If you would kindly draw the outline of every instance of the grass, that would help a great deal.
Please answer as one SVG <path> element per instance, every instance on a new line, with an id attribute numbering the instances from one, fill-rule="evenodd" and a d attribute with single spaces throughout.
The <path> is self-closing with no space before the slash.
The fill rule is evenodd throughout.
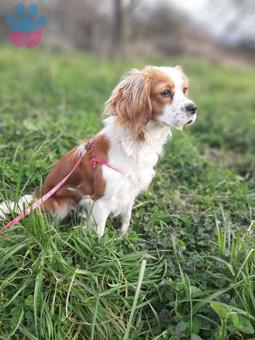
<path id="1" fill-rule="evenodd" d="M 255 319 L 254 219 L 255 195 L 255 161 L 254 157 L 255 137 L 254 131 L 255 125 L 254 69 L 238 70 L 210 64 L 197 60 L 174 60 L 150 60 L 145 62 L 155 64 L 182 64 L 191 80 L 190 96 L 198 103 L 199 115 L 196 124 L 183 132 L 175 131 L 157 168 L 157 173 L 150 188 L 138 198 L 133 211 L 130 234 L 123 240 L 118 239 L 118 221 L 108 221 L 105 236 L 100 240 L 76 221 L 61 226 L 46 215 L 35 213 L 0 236 L 0 339 L 205 339 L 254 339 Z M 17 199 L 21 194 L 30 192 L 40 185 L 50 168 L 59 157 L 85 137 L 90 137 L 100 128 L 102 107 L 120 76 L 130 68 L 142 66 L 145 61 L 136 64 L 118 63 L 107 60 L 95 60 L 90 56 L 76 53 L 51 55 L 39 50 L 27 51 L 13 47 L 0 50 L 0 174 L 2 198 Z"/>

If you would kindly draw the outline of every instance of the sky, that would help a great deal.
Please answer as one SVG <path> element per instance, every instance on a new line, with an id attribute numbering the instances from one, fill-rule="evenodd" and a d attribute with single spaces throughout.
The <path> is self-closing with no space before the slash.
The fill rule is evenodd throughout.
<path id="1" fill-rule="evenodd" d="M 246 11 L 244 15 L 240 15 L 240 8 L 230 5 L 231 2 L 223 1 L 219 2 L 220 6 L 213 5 L 212 0 L 168 0 L 170 4 L 174 4 L 177 8 L 181 9 L 197 23 L 204 27 L 207 30 L 217 39 L 229 43 L 233 43 L 237 42 L 241 39 L 246 38 L 255 42 L 255 6 L 253 7 L 253 11 Z M 238 29 L 228 30 L 226 35 L 226 28 L 230 22 L 237 17 L 241 19 L 238 22 Z"/>
<path id="2" fill-rule="evenodd" d="M 205 0 L 167 0 L 178 8 L 184 11 L 188 15 L 196 22 L 202 25 L 209 31 L 216 36 L 221 33 L 224 26 L 227 20 L 227 15 L 221 15 L 221 20 L 217 20 L 217 9 L 216 13 L 209 10 L 210 2 L 211 1 Z"/>
<path id="3" fill-rule="evenodd" d="M 168 2 L 171 2 L 175 4 L 177 6 L 184 9 L 189 12 L 193 14 L 194 16 L 198 16 L 199 18 L 199 12 L 204 6 L 207 1 L 207 0 L 190 0 L 185 1 L 179 0 L 171 0 Z"/>

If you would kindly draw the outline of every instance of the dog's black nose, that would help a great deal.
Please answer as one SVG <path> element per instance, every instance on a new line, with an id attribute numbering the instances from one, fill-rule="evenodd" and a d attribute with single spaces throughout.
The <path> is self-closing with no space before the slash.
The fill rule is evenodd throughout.
<path id="1" fill-rule="evenodd" d="M 195 114 L 197 110 L 197 108 L 195 104 L 191 103 L 190 103 L 185 106 L 185 110 L 189 112 L 191 114 Z"/>

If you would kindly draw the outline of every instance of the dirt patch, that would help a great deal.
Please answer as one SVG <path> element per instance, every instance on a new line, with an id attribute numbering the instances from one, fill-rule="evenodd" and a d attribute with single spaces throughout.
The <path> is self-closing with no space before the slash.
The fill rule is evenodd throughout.
<path id="1" fill-rule="evenodd" d="M 223 151 L 216 148 L 210 148 L 206 149 L 203 155 L 204 159 L 210 161 L 216 162 L 223 166 L 236 166 L 239 162 L 240 158 L 239 155 L 232 151 Z"/>

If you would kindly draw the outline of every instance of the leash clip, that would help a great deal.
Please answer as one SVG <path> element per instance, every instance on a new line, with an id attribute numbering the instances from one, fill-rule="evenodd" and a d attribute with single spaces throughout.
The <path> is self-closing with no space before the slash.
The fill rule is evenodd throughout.
<path id="1" fill-rule="evenodd" d="M 85 148 L 87 152 L 91 147 L 93 142 L 94 141 L 90 140 L 85 144 Z"/>

